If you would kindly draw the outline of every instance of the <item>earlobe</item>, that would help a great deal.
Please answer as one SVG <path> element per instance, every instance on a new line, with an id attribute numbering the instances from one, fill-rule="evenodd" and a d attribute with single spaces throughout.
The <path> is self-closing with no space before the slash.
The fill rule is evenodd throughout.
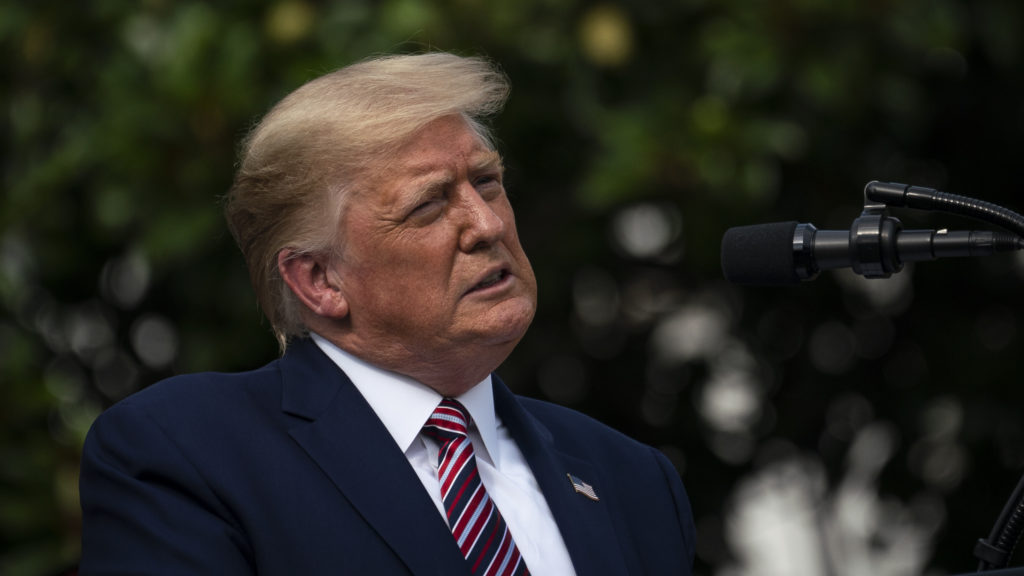
<path id="1" fill-rule="evenodd" d="M 286 247 L 278 253 L 278 271 L 290 289 L 309 311 L 321 317 L 336 319 L 341 319 L 348 315 L 348 304 L 343 292 L 341 284 L 336 274 L 332 274 L 327 261 L 325 259 L 308 254 L 298 253 Z"/>

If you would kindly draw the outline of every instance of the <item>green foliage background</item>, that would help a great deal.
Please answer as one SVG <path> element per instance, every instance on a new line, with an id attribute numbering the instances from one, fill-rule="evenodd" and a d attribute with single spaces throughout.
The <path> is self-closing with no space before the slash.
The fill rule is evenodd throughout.
<path id="1" fill-rule="evenodd" d="M 240 259 L 222 222 L 218 200 L 230 184 L 237 143 L 255 120 L 283 95 L 314 76 L 372 54 L 437 49 L 488 56 L 512 78 L 513 96 L 497 124 L 522 238 L 541 282 L 541 308 L 531 332 L 501 371 L 519 392 L 569 404 L 665 450 L 683 471 L 700 527 L 699 573 L 710 574 L 739 561 L 727 533 L 735 487 L 775 462 L 800 454 L 823 466 L 827 494 L 841 486 L 857 432 L 879 423 L 890 441 L 876 487 L 881 500 L 932 501 L 926 565 L 938 573 L 970 570 L 973 540 L 986 534 L 1024 464 L 1019 383 L 1022 261 L 1011 256 L 927 264 L 874 284 L 834 273 L 794 290 L 736 288 L 721 280 L 717 254 L 723 230 L 735 225 L 795 219 L 845 229 L 861 209 L 863 184 L 876 179 L 930 186 L 1024 210 L 1015 182 L 1023 133 L 1024 5 L 1010 0 L 775 1 L 651 0 L 595 3 L 579 0 L 349 0 L 76 2 L 0 0 L 0 122 L 3 192 L 0 220 L 0 574 L 50 574 L 76 562 L 78 551 L 77 455 L 89 425 L 102 408 L 172 372 L 251 369 L 274 357 L 275 344 L 257 309 Z M 910 227 L 971 227 L 954 217 L 898 213 Z M 722 371 L 744 375 L 739 396 L 722 395 Z"/>

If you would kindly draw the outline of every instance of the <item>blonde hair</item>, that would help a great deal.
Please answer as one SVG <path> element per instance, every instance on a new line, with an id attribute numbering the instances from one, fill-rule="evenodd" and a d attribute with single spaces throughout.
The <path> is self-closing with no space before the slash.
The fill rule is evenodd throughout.
<path id="1" fill-rule="evenodd" d="M 315 79 L 295 90 L 270 110 L 243 142 L 240 163 L 224 207 L 228 226 L 245 259 L 259 304 L 270 323 L 283 352 L 291 338 L 307 332 L 300 314 L 301 304 L 284 282 L 278 270 L 278 253 L 287 247 L 295 254 L 331 254 L 343 239 L 338 236 L 346 200 L 370 166 L 385 158 L 404 140 L 433 120 L 455 114 L 462 115 L 481 139 L 493 148 L 489 131 L 482 121 L 503 107 L 509 90 L 506 77 L 486 60 L 441 53 L 379 57 L 345 67 Z"/>

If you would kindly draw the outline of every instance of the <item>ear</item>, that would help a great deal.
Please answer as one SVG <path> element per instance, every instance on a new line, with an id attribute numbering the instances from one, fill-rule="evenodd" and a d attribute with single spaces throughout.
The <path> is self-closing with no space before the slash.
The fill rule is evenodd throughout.
<path id="1" fill-rule="evenodd" d="M 327 258 L 297 253 L 286 247 L 278 253 L 278 271 L 291 290 L 307 309 L 318 316 L 334 319 L 340 319 L 348 316 L 348 304 L 337 276 L 331 272 Z"/>

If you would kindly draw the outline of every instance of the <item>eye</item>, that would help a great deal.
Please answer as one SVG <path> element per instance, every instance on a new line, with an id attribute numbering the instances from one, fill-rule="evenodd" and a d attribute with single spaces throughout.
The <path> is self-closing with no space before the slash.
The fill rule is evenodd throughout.
<path id="1" fill-rule="evenodd" d="M 446 194 L 442 191 L 429 194 L 420 199 L 407 213 L 404 220 L 409 223 L 416 225 L 423 225 L 428 224 L 439 218 L 444 210 L 447 199 Z"/>
<path id="2" fill-rule="evenodd" d="M 433 198 L 416 205 L 409 213 L 406 219 L 415 219 L 422 220 L 440 212 L 443 200 L 440 198 Z"/>
<path id="3" fill-rule="evenodd" d="M 490 172 L 479 175 L 474 181 L 474 184 L 477 186 L 492 184 L 501 184 L 501 174 L 496 172 Z"/>
<path id="4" fill-rule="evenodd" d="M 503 185 L 500 173 L 488 173 L 478 176 L 473 182 L 474 186 L 481 195 L 486 198 L 497 197 L 503 190 Z"/>

